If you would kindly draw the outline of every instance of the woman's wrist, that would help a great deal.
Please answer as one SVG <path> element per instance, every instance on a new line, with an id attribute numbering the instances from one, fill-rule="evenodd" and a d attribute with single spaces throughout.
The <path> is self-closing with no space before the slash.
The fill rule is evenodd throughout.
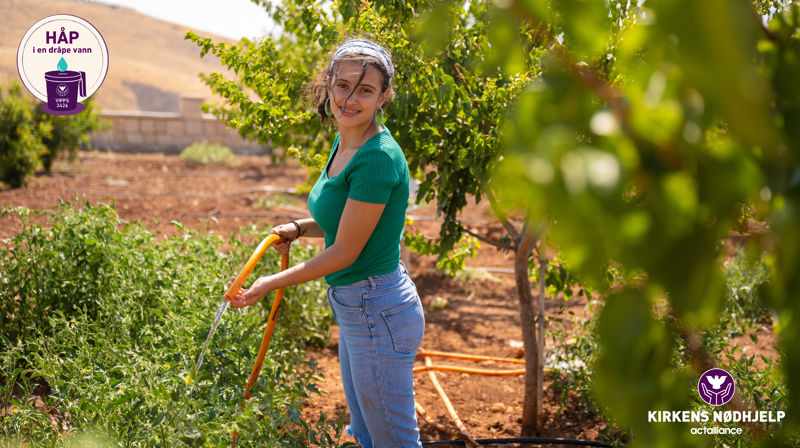
<path id="1" fill-rule="evenodd" d="M 292 224 L 296 231 L 295 237 L 294 235 L 293 240 L 297 240 L 298 239 L 302 236 L 303 232 L 303 230 L 300 224 L 296 221 L 291 221 L 290 224 Z"/>

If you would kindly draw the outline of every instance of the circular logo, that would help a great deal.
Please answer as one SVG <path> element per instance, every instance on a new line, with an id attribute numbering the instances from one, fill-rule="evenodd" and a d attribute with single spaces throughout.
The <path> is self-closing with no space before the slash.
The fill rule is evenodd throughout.
<path id="1" fill-rule="evenodd" d="M 97 91 L 106 77 L 109 62 L 107 46 L 99 31 L 87 21 L 77 16 L 62 14 L 44 18 L 31 26 L 21 40 L 17 55 L 17 68 L 23 85 L 36 97 L 45 103 L 41 108 L 47 112 L 62 115 L 69 115 L 82 111 L 84 106 L 80 103 Z"/>
<path id="2" fill-rule="evenodd" d="M 726 404 L 733 398 L 735 391 L 735 382 L 733 378 L 727 371 L 717 368 L 712 368 L 702 374 L 698 382 L 698 393 L 701 399 L 706 403 L 710 405 L 717 406 Z"/>

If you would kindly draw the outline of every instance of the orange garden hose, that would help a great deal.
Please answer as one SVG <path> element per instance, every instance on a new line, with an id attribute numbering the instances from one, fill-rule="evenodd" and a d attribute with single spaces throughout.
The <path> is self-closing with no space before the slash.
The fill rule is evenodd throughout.
<path id="1" fill-rule="evenodd" d="M 427 362 L 424 367 L 415 367 L 412 372 L 419 373 L 429 371 L 441 371 L 483 375 L 492 376 L 516 376 L 525 374 L 525 369 L 505 370 L 472 368 L 441 365 L 433 365 Z M 421 349 L 417 352 L 417 357 L 436 357 L 452 359 L 468 360 L 477 362 L 482 361 L 491 361 L 520 364 L 524 364 L 524 360 L 512 358 L 507 358 L 447 352 L 436 351 Z"/>
<path id="2" fill-rule="evenodd" d="M 429 371 L 429 376 L 433 385 L 440 397 L 446 409 L 450 415 L 459 431 L 465 439 L 467 446 L 472 448 L 480 446 L 472 437 L 466 427 L 458 416 L 451 402 L 443 389 L 439 383 L 435 374 L 433 371 Z M 425 363 L 429 368 L 431 365 L 431 361 L 429 357 L 425 357 Z"/>
<path id="3" fill-rule="evenodd" d="M 415 407 L 418 414 L 429 424 L 441 432 L 451 437 L 457 438 L 459 435 L 457 432 L 452 430 L 437 422 L 432 419 L 421 405 L 417 402 L 415 402 Z"/>
<path id="4" fill-rule="evenodd" d="M 413 373 L 419 373 L 429 371 L 439 371 L 452 372 L 483 375 L 490 376 L 512 376 L 525 375 L 525 369 L 506 370 L 480 369 L 454 366 L 436 365 L 427 365 L 423 367 L 417 367 L 413 369 Z"/>
<path id="5" fill-rule="evenodd" d="M 500 362 L 524 364 L 524 360 L 513 358 L 505 358 L 488 356 L 478 355 L 474 355 L 458 353 L 437 351 L 420 349 L 417 354 L 417 357 L 437 357 L 453 359 L 457 359 L 477 361 L 493 361 Z"/>
<path id="6" fill-rule="evenodd" d="M 254 385 L 257 380 L 276 325 L 278 310 L 283 297 L 284 288 L 279 288 L 276 293 L 258 353 L 245 388 L 243 406 L 250 397 L 250 388 Z M 225 295 L 227 299 L 232 301 L 248 276 L 249 276 L 258 260 L 262 257 L 265 251 L 274 243 L 282 240 L 280 236 L 272 234 L 261 242 L 249 259 L 242 270 L 230 286 Z M 282 254 L 281 263 L 281 271 L 288 269 L 289 260 L 288 254 Z M 234 447 L 238 436 L 238 431 L 234 431 L 232 437 Z"/>
<path id="7" fill-rule="evenodd" d="M 471 437 L 463 423 L 457 415 L 450 401 L 435 375 L 433 371 L 441 371 L 494 376 L 513 376 L 526 374 L 524 369 L 506 370 L 484 369 L 454 366 L 433 365 L 430 358 L 435 357 L 451 359 L 467 360 L 476 362 L 485 361 L 501 362 L 517 364 L 524 364 L 524 360 L 513 358 L 507 358 L 428 350 L 420 348 L 417 353 L 417 357 L 424 358 L 425 366 L 413 368 L 413 373 L 428 372 L 434 387 L 444 404 L 446 409 L 458 428 L 461 435 L 466 438 L 465 443 L 469 446 L 477 446 L 477 441 Z M 419 403 L 415 403 L 417 412 L 424 420 L 443 433 L 454 436 L 456 433 L 433 420 Z"/>

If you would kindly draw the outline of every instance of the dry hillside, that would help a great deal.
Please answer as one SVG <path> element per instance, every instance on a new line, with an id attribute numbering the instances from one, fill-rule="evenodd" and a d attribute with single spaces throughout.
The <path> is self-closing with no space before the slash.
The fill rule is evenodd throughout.
<path id="1" fill-rule="evenodd" d="M 10 79 L 19 80 L 16 64 L 17 49 L 20 41 L 29 27 L 44 17 L 56 14 L 72 14 L 83 18 L 93 24 L 103 36 L 109 49 L 109 70 L 103 85 L 94 96 L 102 108 L 112 110 L 131 110 L 177 112 L 179 108 L 179 99 L 182 94 L 210 94 L 209 88 L 202 83 L 197 74 L 224 71 L 212 54 L 200 59 L 198 47 L 183 39 L 188 27 L 153 18 L 128 8 L 77 0 L 0 0 L 0 15 L 3 25 L 0 29 L 0 81 L 4 84 Z M 214 40 L 235 43 L 231 40 L 195 29 L 202 36 L 210 37 Z M 229 72 L 225 72 L 227 77 L 233 77 Z"/>

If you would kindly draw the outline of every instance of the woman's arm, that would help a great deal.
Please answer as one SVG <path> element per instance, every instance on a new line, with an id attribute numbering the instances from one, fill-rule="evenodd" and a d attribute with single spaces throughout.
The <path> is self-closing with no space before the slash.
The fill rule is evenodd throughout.
<path id="1" fill-rule="evenodd" d="M 257 279 L 248 290 L 241 289 L 231 303 L 235 307 L 249 306 L 271 291 L 285 287 L 313 280 L 343 269 L 351 265 L 358 257 L 375 228 L 385 207 L 385 204 L 377 204 L 348 199 L 345 205 L 339 225 L 335 243 L 314 257 L 277 274 Z M 301 235 L 304 227 L 310 232 L 321 231 L 316 223 L 312 225 L 304 221 L 301 227 Z"/>
<path id="2" fill-rule="evenodd" d="M 319 238 L 324 237 L 324 232 L 315 221 L 313 218 L 309 218 L 305 219 L 301 219 L 296 221 L 300 227 L 300 236 L 307 237 L 317 237 Z"/>

